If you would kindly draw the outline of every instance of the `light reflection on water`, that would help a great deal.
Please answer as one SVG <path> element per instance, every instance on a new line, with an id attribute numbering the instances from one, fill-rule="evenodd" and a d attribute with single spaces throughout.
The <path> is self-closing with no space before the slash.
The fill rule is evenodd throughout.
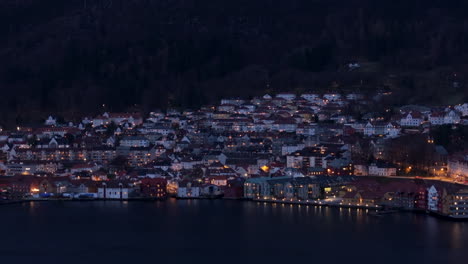
<path id="1" fill-rule="evenodd" d="M 279 204 L 270 203 L 214 200 L 170 200 L 162 202 L 121 202 L 115 201 L 55 203 L 34 202 L 1 207 L 0 225 L 10 227 L 4 230 L 3 238 L 0 242 L 0 248 L 10 248 L 21 247 L 31 254 L 40 246 L 33 240 L 26 240 L 17 235 L 26 232 L 29 237 L 41 237 L 41 243 L 47 247 L 68 250 L 70 246 L 79 247 L 84 243 L 90 248 L 101 248 L 105 245 L 112 245 L 117 243 L 123 252 L 131 248 L 135 254 L 146 254 L 140 248 L 162 255 L 183 256 L 182 252 L 190 251 L 193 257 L 194 252 L 219 252 L 223 257 L 235 250 L 237 256 L 252 258 L 257 262 L 278 260 L 276 254 L 285 256 L 289 253 L 287 260 L 308 256 L 302 261 L 311 260 L 307 253 L 314 253 L 314 259 L 318 262 L 328 262 L 330 255 L 343 261 L 360 256 L 364 250 L 371 259 L 379 259 L 379 263 L 397 263 L 403 254 L 407 259 L 403 263 L 419 263 L 421 256 L 425 256 L 425 263 L 452 263 L 441 258 L 454 254 L 459 259 L 468 259 L 468 223 L 460 222 L 453 222 L 421 214 L 403 213 L 385 215 L 380 217 L 368 216 L 369 209 L 334 208 L 321 206 Z M 95 256 L 101 251 L 91 251 Z M 88 239 L 96 236 L 100 239 Z M 335 254 L 338 247 L 340 254 Z"/>

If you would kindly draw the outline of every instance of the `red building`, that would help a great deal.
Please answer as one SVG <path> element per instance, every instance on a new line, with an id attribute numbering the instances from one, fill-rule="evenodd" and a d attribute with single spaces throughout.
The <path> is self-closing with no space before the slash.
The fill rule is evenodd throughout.
<path id="1" fill-rule="evenodd" d="M 167 180 L 163 178 L 145 178 L 141 180 L 141 182 L 140 189 L 142 197 L 160 199 L 166 199 L 167 197 L 167 189 L 166 191 L 167 184 Z"/>
<path id="2" fill-rule="evenodd" d="M 426 188 L 423 187 L 425 186 L 421 186 L 420 188 L 419 186 L 417 193 L 416 192 L 415 203 L 414 208 L 420 210 L 427 210 L 427 192 Z"/>
<path id="3" fill-rule="evenodd" d="M 235 199 L 239 199 L 243 197 L 244 191 L 244 184 L 245 180 L 242 178 L 234 178 L 236 179 L 229 180 L 227 184 L 224 188 L 224 198 Z"/>
<path id="4" fill-rule="evenodd" d="M 4 200 L 9 198 L 8 191 L 8 183 L 4 182 L 5 181 L 0 180 L 0 200 Z"/>
<path id="5" fill-rule="evenodd" d="M 39 191 L 39 183 L 38 179 L 32 176 L 28 175 L 14 175 L 16 176 L 10 178 L 7 184 L 8 198 L 11 199 L 20 199 L 28 195 L 37 191 Z"/>

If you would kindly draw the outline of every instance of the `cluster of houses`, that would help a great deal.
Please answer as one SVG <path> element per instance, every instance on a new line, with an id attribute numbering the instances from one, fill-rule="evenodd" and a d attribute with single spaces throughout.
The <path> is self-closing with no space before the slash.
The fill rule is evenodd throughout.
<path id="1" fill-rule="evenodd" d="M 0 130 L 0 185 L 2 196 L 20 197 L 50 194 L 72 197 L 90 197 L 108 199 L 152 198 L 159 199 L 172 195 L 182 198 L 210 197 L 251 198 L 261 197 L 315 199 L 333 194 L 337 197 L 343 194 L 335 186 L 343 187 L 356 176 L 396 176 L 403 172 L 398 165 L 384 159 L 386 150 L 383 143 L 409 133 L 428 133 L 432 127 L 442 125 L 463 126 L 468 124 L 468 104 L 434 108 L 411 105 L 380 112 L 357 113 L 354 109 L 367 109 L 389 93 L 380 93 L 370 96 L 354 92 L 345 94 L 332 92 L 324 94 L 310 93 L 299 95 L 292 93 L 281 93 L 274 96 L 266 95 L 248 100 L 240 98 L 222 99 L 219 105 L 208 105 L 196 110 L 180 110 L 154 111 L 145 116 L 141 113 L 108 113 L 60 123 L 51 115 L 42 124 L 34 126 L 19 126 L 14 130 Z M 461 182 L 468 179 L 468 154 L 445 154 L 443 171 Z M 372 160 L 357 158 L 362 151 L 372 153 Z"/>
<path id="2" fill-rule="evenodd" d="M 360 179 L 345 187 L 347 191 L 343 193 L 338 201 L 338 205 L 345 206 L 374 207 L 380 207 L 397 208 L 406 210 L 423 211 L 447 217 L 462 219 L 468 219 L 468 187 L 464 185 L 438 181 L 432 181 L 404 179 L 394 179 L 382 182 L 379 178 L 360 177 Z"/>
<path id="3" fill-rule="evenodd" d="M 377 177 L 361 177 L 339 176 L 335 177 L 317 176 L 296 178 L 286 177 L 271 178 L 265 177 L 248 179 L 244 185 L 244 197 L 250 199 L 261 201 L 295 203 L 316 204 L 331 205 L 345 207 L 372 208 L 391 208 L 412 211 L 423 211 L 453 218 L 468 219 L 468 186 L 438 181 L 430 181 L 407 179 L 394 179 L 383 181 Z"/>

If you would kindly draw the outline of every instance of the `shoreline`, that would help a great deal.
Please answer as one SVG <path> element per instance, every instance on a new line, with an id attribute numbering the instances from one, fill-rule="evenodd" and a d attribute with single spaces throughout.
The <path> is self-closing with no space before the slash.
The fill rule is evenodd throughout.
<path id="1" fill-rule="evenodd" d="M 337 208 L 350 209 L 367 209 L 367 215 L 370 216 L 379 217 L 391 214 L 408 213 L 419 214 L 423 214 L 427 216 L 430 216 L 455 222 L 468 221 L 468 218 L 462 218 L 445 215 L 435 212 L 414 209 L 394 208 L 389 208 L 385 209 L 384 207 L 379 205 L 375 206 L 351 205 L 346 205 L 314 201 L 295 201 L 259 199 L 239 198 L 195 198 L 179 199 L 171 197 L 165 199 L 140 198 L 120 199 L 105 199 L 101 198 L 89 199 L 58 199 L 40 198 L 19 200 L 7 201 L 1 201 L 0 206 L 5 205 L 20 204 L 32 202 L 89 202 L 104 201 L 127 202 L 165 202 L 170 199 L 181 200 L 223 200 L 230 201 L 249 202 L 290 205 L 303 205 L 308 206 Z"/>

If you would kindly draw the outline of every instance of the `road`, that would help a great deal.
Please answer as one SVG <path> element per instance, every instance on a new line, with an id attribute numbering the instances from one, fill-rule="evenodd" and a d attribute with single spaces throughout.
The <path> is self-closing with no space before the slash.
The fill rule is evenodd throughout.
<path id="1" fill-rule="evenodd" d="M 382 177 L 394 179 L 396 178 L 401 179 L 416 179 L 429 180 L 442 181 L 447 182 L 460 184 L 464 185 L 468 185 L 468 182 L 458 182 L 452 178 L 448 177 L 432 176 L 374 176 L 377 177 Z"/>

